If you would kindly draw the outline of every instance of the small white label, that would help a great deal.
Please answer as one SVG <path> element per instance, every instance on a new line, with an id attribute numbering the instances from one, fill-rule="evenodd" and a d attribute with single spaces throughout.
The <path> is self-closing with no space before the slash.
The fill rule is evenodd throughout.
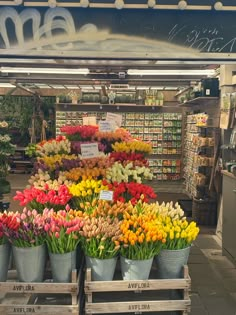
<path id="1" fill-rule="evenodd" d="M 99 121 L 99 131 L 104 132 L 110 132 L 114 130 L 114 126 L 113 123 L 112 123 L 109 121 Z"/>
<path id="2" fill-rule="evenodd" d="M 210 95 L 210 89 L 206 89 L 206 95 Z"/>
<path id="3" fill-rule="evenodd" d="M 87 116 L 89 117 L 86 116 L 84 117 L 83 118 L 83 125 L 96 125 L 96 117 L 94 116 Z"/>
<path id="4" fill-rule="evenodd" d="M 89 143 L 87 144 L 81 144 L 81 154 L 83 158 L 89 158 L 98 157 L 99 155 L 98 147 L 98 143 Z"/>
<path id="5" fill-rule="evenodd" d="M 106 120 L 112 122 L 113 124 L 114 122 L 117 127 L 121 127 L 122 123 L 122 115 L 113 113 L 107 113 Z"/>
<path id="6" fill-rule="evenodd" d="M 100 193 L 99 199 L 102 200 L 112 201 L 113 199 L 113 191 L 106 191 L 102 190 Z"/>

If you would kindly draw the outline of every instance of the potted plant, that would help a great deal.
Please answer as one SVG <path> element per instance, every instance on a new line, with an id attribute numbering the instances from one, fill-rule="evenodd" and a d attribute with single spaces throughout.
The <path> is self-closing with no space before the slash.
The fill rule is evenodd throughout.
<path id="1" fill-rule="evenodd" d="M 4 220 L 6 220 L 8 214 L 5 211 L 4 213 L 0 213 L 0 282 L 4 282 L 7 280 L 7 276 L 10 258 L 10 245 L 3 231 L 3 224 Z"/>
<path id="2" fill-rule="evenodd" d="M 53 209 L 45 209 L 43 213 L 44 223 L 44 229 L 46 233 L 46 241 L 49 253 L 50 260 L 53 278 L 54 282 L 71 282 L 71 274 L 73 269 L 76 269 L 76 252 L 77 246 L 79 242 L 79 232 L 83 224 L 82 220 L 71 212 L 69 212 L 70 208 L 67 205 L 66 210 L 62 210 L 57 212 L 53 211 Z"/>
<path id="3" fill-rule="evenodd" d="M 91 268 L 92 276 L 92 280 L 99 281 L 109 281 L 113 280 L 119 249 L 120 247 L 118 239 L 121 234 L 120 227 L 121 222 L 117 217 L 103 216 L 96 217 L 92 216 L 85 216 L 83 227 L 80 233 L 81 237 L 81 245 L 86 257 L 86 263 L 88 268 Z"/>
<path id="4" fill-rule="evenodd" d="M 195 240 L 199 232 L 199 229 L 194 221 L 190 222 L 187 221 L 182 210 L 179 206 L 173 207 L 171 202 L 167 207 L 160 208 L 160 212 L 163 216 L 162 224 L 164 230 L 166 234 L 166 241 L 160 253 L 156 258 L 156 260 L 158 267 L 159 278 L 180 278 L 182 273 L 183 266 L 187 264 L 191 246 L 193 241 Z"/>
<path id="5" fill-rule="evenodd" d="M 122 276 L 124 280 L 148 280 L 154 256 L 158 255 L 165 241 L 165 234 L 160 223 L 159 218 L 154 216 L 150 209 L 153 205 L 138 203 L 135 207 L 131 208 L 131 211 L 126 211 L 123 216 L 123 220 L 121 226 L 122 235 L 119 239 L 120 243 L 121 265 Z"/>
<path id="6" fill-rule="evenodd" d="M 4 218 L 2 222 L 2 226 L 4 234 L 12 245 L 14 262 L 15 262 L 18 278 L 21 282 L 43 282 L 44 270 L 46 259 L 45 232 L 43 226 L 43 222 L 42 217 L 36 210 L 30 211 L 25 208 L 22 213 L 17 212 L 15 213 L 9 213 Z"/>
<path id="7" fill-rule="evenodd" d="M 0 121 L 0 197 L 2 194 L 6 194 L 10 192 L 10 183 L 6 180 L 6 176 L 8 175 L 10 168 L 9 162 L 9 158 L 14 152 L 14 150 L 15 146 L 10 143 L 11 139 L 7 132 L 8 128 L 8 123 L 5 121 Z"/>

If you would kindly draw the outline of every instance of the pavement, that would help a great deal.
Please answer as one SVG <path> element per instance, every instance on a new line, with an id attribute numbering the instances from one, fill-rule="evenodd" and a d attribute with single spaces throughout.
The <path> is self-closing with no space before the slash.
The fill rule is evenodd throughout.
<path id="1" fill-rule="evenodd" d="M 191 293 L 191 311 L 190 315 L 236 315 L 236 265 L 225 256 L 222 255 L 222 250 L 221 241 L 215 233 L 216 229 L 215 227 L 200 226 L 201 232 L 191 249 L 188 266 L 189 266 L 189 271 L 192 282 Z M 10 201 L 12 210 L 21 209 L 16 202 L 12 202 L 12 198 L 16 190 L 24 189 L 27 183 L 28 175 L 24 174 L 13 174 L 8 177 L 12 184 L 12 193 L 7 197 Z M 174 196 L 170 193 L 169 200 L 178 199 L 179 195 Z M 162 200 L 162 193 L 160 188 L 158 195 Z M 167 197 L 165 192 L 165 195 L 163 199 Z"/>

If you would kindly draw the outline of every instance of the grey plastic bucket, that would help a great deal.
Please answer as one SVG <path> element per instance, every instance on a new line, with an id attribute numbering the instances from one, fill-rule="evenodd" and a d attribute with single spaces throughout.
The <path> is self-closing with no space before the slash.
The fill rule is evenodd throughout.
<path id="1" fill-rule="evenodd" d="M 45 244 L 42 245 L 34 247 L 30 247 L 24 248 L 12 246 L 13 252 L 13 257 L 17 272 L 17 274 L 19 281 L 24 282 L 42 282 L 43 280 L 45 268 L 46 258 L 46 248 Z"/>
<path id="2" fill-rule="evenodd" d="M 9 265 L 10 259 L 11 247 L 9 243 L 4 244 L 0 245 L 0 282 L 5 282 L 7 279 Z"/>
<path id="3" fill-rule="evenodd" d="M 55 282 L 66 283 L 71 281 L 72 270 L 76 269 L 76 250 L 73 251 L 68 253 L 60 254 L 49 253 L 51 267 L 53 280 Z"/>
<path id="4" fill-rule="evenodd" d="M 117 261 L 117 257 L 115 257 L 108 259 L 99 259 L 87 256 L 86 257 L 86 262 L 87 268 L 91 268 L 92 278 L 92 280 L 97 281 L 112 281 L 114 276 Z"/>
<path id="5" fill-rule="evenodd" d="M 153 258 L 148 259 L 144 260 L 131 260 L 121 256 L 121 271 L 123 280 L 148 280 L 152 265 L 153 261 Z"/>
<path id="6" fill-rule="evenodd" d="M 162 249 L 159 254 L 155 257 L 155 260 L 157 264 L 157 269 L 158 277 L 163 279 L 167 279 L 182 278 L 183 276 L 183 266 L 187 264 L 190 251 L 190 246 L 188 247 L 183 249 L 177 250 L 172 250 Z"/>

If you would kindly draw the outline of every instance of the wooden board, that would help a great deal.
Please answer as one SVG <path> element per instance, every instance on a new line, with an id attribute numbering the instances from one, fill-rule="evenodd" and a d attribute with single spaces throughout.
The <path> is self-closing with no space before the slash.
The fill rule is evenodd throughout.
<path id="1" fill-rule="evenodd" d="M 188 267 L 184 265 L 184 278 L 180 279 L 162 279 L 126 281 L 122 280 L 108 281 L 91 281 L 91 269 L 87 269 L 86 273 L 85 288 L 86 301 L 85 304 L 85 314 L 105 314 L 130 313 L 137 314 L 166 311 L 180 311 L 184 314 L 188 314 L 191 304 L 189 293 L 191 285 L 191 280 L 188 271 Z M 110 296 L 114 293 L 124 293 L 119 296 L 119 301 L 111 301 L 108 296 L 107 292 L 110 292 Z M 158 291 L 167 291 L 170 293 L 167 300 L 162 297 L 161 293 L 158 297 Z M 149 294 L 145 297 L 143 293 L 153 291 L 156 299 L 149 299 L 154 295 Z M 175 295 L 176 290 L 181 291 L 181 295 Z M 102 299 L 97 298 L 98 292 L 102 298 Z M 173 295 L 174 299 L 169 298 Z M 132 297 L 129 293 L 133 293 Z"/>

